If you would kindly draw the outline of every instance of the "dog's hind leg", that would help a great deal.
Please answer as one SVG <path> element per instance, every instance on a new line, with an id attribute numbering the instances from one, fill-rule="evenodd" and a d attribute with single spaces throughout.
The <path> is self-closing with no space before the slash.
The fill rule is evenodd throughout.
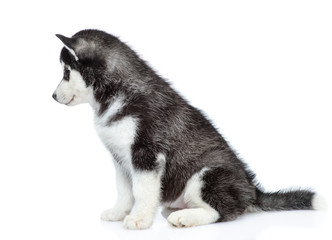
<path id="1" fill-rule="evenodd" d="M 176 211 L 170 214 L 167 219 L 169 223 L 173 226 L 178 227 L 189 227 L 208 224 L 216 222 L 219 218 L 219 213 L 208 204 L 204 202 L 201 196 L 201 191 L 203 182 L 202 181 L 202 177 L 207 169 L 205 168 L 198 173 L 193 176 L 188 182 L 184 191 L 184 200 L 190 208 Z"/>
<path id="2" fill-rule="evenodd" d="M 233 220 L 243 213 L 248 206 L 251 205 L 255 198 L 255 188 L 248 180 L 243 172 L 221 167 L 215 167 L 213 168 L 205 168 L 194 175 L 187 183 L 184 193 L 184 201 L 188 207 L 188 208 L 171 213 L 167 219 L 170 224 L 177 227 L 188 227 L 202 225 L 217 222 L 221 222 Z"/>

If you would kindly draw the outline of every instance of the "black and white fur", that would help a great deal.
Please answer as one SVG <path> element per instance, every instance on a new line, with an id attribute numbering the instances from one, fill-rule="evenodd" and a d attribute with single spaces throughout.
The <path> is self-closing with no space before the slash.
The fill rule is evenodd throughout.
<path id="1" fill-rule="evenodd" d="M 60 59 L 64 72 L 63 78 L 53 95 L 54 99 L 60 103 L 72 106 L 82 103 L 89 103 L 95 114 L 95 125 L 97 133 L 114 158 L 118 195 L 118 199 L 114 207 L 102 213 L 101 219 L 108 221 L 124 221 L 124 227 L 130 229 L 144 229 L 150 227 L 153 221 L 157 207 L 161 204 L 166 208 L 179 209 L 170 214 L 167 219 L 170 224 L 177 227 L 187 227 L 232 220 L 250 209 L 258 209 L 266 211 L 279 210 L 314 209 L 315 193 L 307 190 L 285 191 L 266 193 L 255 183 L 255 176 L 237 156 L 224 139 L 207 118 L 198 110 L 189 104 L 162 78 L 158 75 L 131 49 L 117 38 L 104 32 L 96 30 L 82 30 L 70 38 L 57 35 L 65 46 L 62 50 Z"/>

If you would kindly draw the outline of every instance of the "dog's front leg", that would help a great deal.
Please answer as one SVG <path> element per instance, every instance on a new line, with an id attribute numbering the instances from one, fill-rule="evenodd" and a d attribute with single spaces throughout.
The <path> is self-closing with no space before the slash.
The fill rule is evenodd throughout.
<path id="1" fill-rule="evenodd" d="M 134 200 L 133 194 L 132 192 L 132 188 L 129 177 L 122 168 L 117 162 L 114 162 L 115 166 L 116 174 L 117 196 L 117 200 L 114 207 L 110 209 L 104 211 L 101 216 L 101 219 L 105 221 L 122 221 L 130 212 L 133 206 Z"/>
<path id="2" fill-rule="evenodd" d="M 135 201 L 134 206 L 130 214 L 124 218 L 124 227 L 128 229 L 145 229 L 150 227 L 153 221 L 155 214 L 157 208 L 159 204 L 160 193 L 161 183 L 161 174 L 155 170 L 151 171 L 135 171 L 133 175 L 133 192 Z"/>

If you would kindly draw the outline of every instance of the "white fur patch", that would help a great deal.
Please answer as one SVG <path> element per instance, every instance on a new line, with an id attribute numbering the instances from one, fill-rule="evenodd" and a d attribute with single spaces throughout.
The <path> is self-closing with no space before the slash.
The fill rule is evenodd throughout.
<path id="1" fill-rule="evenodd" d="M 184 202 L 190 207 L 197 207 L 197 205 L 209 207 L 211 207 L 208 205 L 204 202 L 203 201 L 201 197 L 202 179 L 203 176 L 206 171 L 210 169 L 204 167 L 201 171 L 193 175 L 188 181 L 185 188 L 184 193 Z"/>
<path id="2" fill-rule="evenodd" d="M 204 172 L 208 170 L 208 168 L 204 168 L 198 173 L 197 173 L 190 178 L 186 184 L 185 188 L 181 194 L 175 201 L 163 203 L 164 206 L 168 208 L 177 209 L 189 208 L 190 206 L 189 204 L 191 201 L 190 197 L 194 196 L 200 198 L 200 186 L 201 182 L 200 180 L 204 173 Z M 197 191 L 199 191 L 199 195 L 198 193 Z M 186 198 L 185 200 L 185 196 L 186 194 Z"/>
<path id="3" fill-rule="evenodd" d="M 75 70 L 71 70 L 71 68 L 66 66 L 70 72 L 69 78 L 68 82 L 67 80 L 62 80 L 56 89 L 54 93 L 56 94 L 58 102 L 69 106 L 73 106 L 78 104 L 85 103 L 89 102 L 90 96 L 92 93 L 92 89 L 89 87 L 87 87 L 83 79 L 83 78 L 79 72 Z M 65 66 L 62 62 L 63 68 L 65 67 Z"/>
<path id="4" fill-rule="evenodd" d="M 116 203 L 112 209 L 105 210 L 101 215 L 101 219 L 105 221 L 120 221 L 124 219 L 130 212 L 132 208 L 134 203 L 134 199 L 132 191 L 131 180 L 119 165 L 115 162 L 116 175 L 117 195 L 117 199 Z"/>
<path id="5" fill-rule="evenodd" d="M 62 68 L 62 69 L 64 72 L 65 64 L 62 60 L 60 61 Z"/>
<path id="6" fill-rule="evenodd" d="M 117 97 L 109 107 L 103 115 L 99 116 L 96 115 L 95 120 L 95 124 L 98 125 L 103 126 L 107 125 L 110 118 L 114 116 L 119 112 L 120 112 L 124 105 L 124 103 L 125 97 L 121 95 L 122 96 Z M 95 108 L 99 110 L 99 105 L 98 107 L 96 103 L 95 106 L 96 104 Z"/>
<path id="7" fill-rule="evenodd" d="M 73 55 L 76 61 L 80 60 L 79 59 L 76 54 L 74 50 L 65 45 L 64 45 L 67 50 Z"/>
<path id="8" fill-rule="evenodd" d="M 324 211 L 328 209 L 328 205 L 327 202 L 324 197 L 318 194 L 316 194 L 313 196 L 312 205 L 314 210 L 320 211 Z"/>
<path id="9" fill-rule="evenodd" d="M 119 163 L 124 170 L 130 174 L 131 174 L 133 170 L 131 160 L 131 147 L 134 142 L 135 137 L 136 133 L 137 123 L 137 119 L 130 116 L 127 116 L 120 120 L 112 123 L 108 126 L 101 123 L 97 116 L 95 119 L 96 125 L 95 123 L 96 130 L 99 136 L 107 148 L 109 148 L 112 153 Z"/>
<path id="10" fill-rule="evenodd" d="M 124 223 L 124 227 L 128 229 L 145 229 L 151 226 L 155 215 L 156 210 L 159 204 L 160 193 L 161 185 L 161 172 L 151 171 L 144 171 L 140 172 L 134 172 L 132 177 L 133 181 L 133 192 L 135 200 L 135 204 L 133 209 L 131 213 L 125 218 Z"/>
<path id="11" fill-rule="evenodd" d="M 185 209 L 176 211 L 170 214 L 167 219 L 170 224 L 176 227 L 189 227 L 207 224 L 212 223 L 217 221 L 219 217 L 219 213 L 208 204 L 204 202 L 201 196 L 202 182 L 202 176 L 205 174 L 203 173 L 209 169 L 205 168 L 198 173 L 192 176 L 187 183 L 183 193 L 181 196 L 183 196 L 183 203 L 190 209 Z M 179 199 L 176 201 L 180 201 Z"/>

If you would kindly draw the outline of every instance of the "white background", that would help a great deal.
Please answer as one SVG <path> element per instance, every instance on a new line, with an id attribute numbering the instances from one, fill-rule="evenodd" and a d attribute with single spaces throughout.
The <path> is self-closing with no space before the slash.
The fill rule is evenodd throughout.
<path id="1" fill-rule="evenodd" d="M 282 1 L 83 1 L 2 1 L 0 5 L 0 59 L 1 63 L 0 126 L 0 239 L 176 239 L 332 239 L 328 226 L 332 226 L 329 212 L 304 211 L 250 214 L 228 223 L 221 223 L 189 229 L 175 229 L 169 226 L 159 212 L 151 229 L 144 231 L 125 231 L 120 223 L 104 223 L 99 220 L 101 211 L 112 206 L 115 200 L 114 170 L 109 156 L 94 132 L 92 111 L 87 104 L 71 108 L 55 103 L 51 96 L 62 76 L 59 58 L 62 43 L 53 35 L 57 33 L 69 36 L 84 28 L 98 28 L 119 36 L 132 47 L 178 90 L 186 99 L 206 113 L 240 155 L 257 174 L 259 181 L 270 191 L 291 187 L 313 187 L 331 203 L 331 176 L 332 96 L 331 92 L 332 60 L 332 10 L 330 1 Z"/>

